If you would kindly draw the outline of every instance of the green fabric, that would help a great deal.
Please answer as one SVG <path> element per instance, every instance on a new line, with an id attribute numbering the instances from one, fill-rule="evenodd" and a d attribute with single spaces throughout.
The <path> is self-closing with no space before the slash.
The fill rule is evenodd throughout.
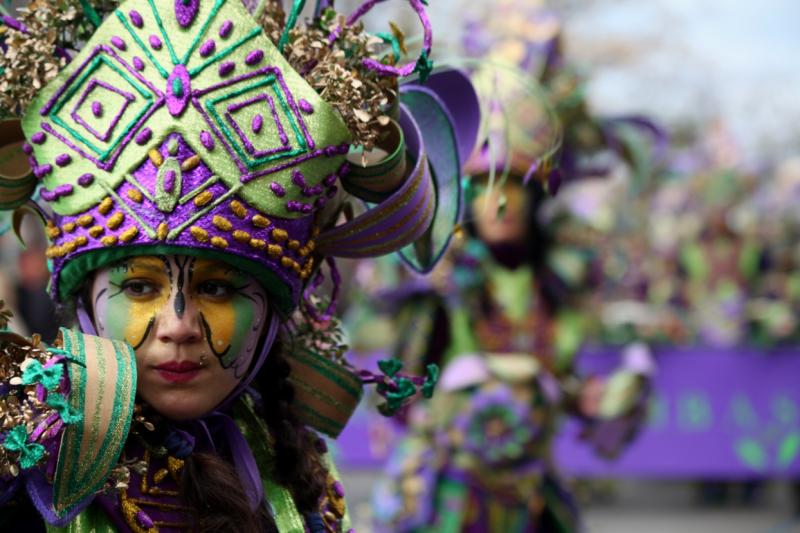
<path id="1" fill-rule="evenodd" d="M 341 118 L 285 60 L 239 0 L 221 0 L 201 2 L 194 22 L 184 29 L 177 22 L 171 2 L 128 1 L 106 19 L 88 43 L 66 68 L 36 96 L 22 122 L 27 139 L 40 130 L 43 119 L 85 154 L 106 163 L 122 148 L 112 169 L 105 171 L 49 133 L 42 144 L 34 144 L 34 153 L 40 164 L 54 164 L 58 155 L 68 152 L 73 158 L 66 171 L 52 172 L 43 180 L 49 190 L 70 183 L 80 193 L 63 196 L 52 204 L 57 214 L 72 215 L 86 211 L 99 203 L 112 190 L 116 190 L 148 156 L 148 151 L 160 145 L 169 133 L 179 132 L 219 180 L 263 213 L 284 218 L 298 218 L 307 214 L 286 209 L 289 201 L 307 202 L 302 188 L 292 184 L 293 171 L 303 172 L 307 186 L 312 187 L 337 170 L 345 155 L 312 157 L 242 184 L 242 171 L 219 140 L 211 151 L 202 146 L 199 135 L 210 127 L 199 111 L 191 103 L 175 118 L 163 104 L 145 122 L 152 130 L 152 138 L 141 147 L 127 136 L 144 128 L 139 122 L 152 108 L 157 96 L 107 52 L 91 57 L 97 44 L 107 45 L 116 36 L 126 43 L 113 51 L 130 66 L 137 55 L 146 63 L 141 75 L 162 92 L 174 89 L 167 79 L 177 66 L 186 66 L 193 89 L 205 89 L 269 65 L 278 68 L 282 78 L 266 72 L 213 90 L 198 97 L 199 104 L 249 173 L 272 169 L 326 147 L 350 143 L 350 134 Z M 239 102 L 267 93 L 272 99 L 287 139 L 287 150 L 258 158 L 250 153 L 224 116 L 231 98 Z M 91 97 L 85 99 L 76 109 L 78 116 L 98 132 L 106 132 L 118 110 L 125 108 L 107 141 L 98 138 L 71 115 L 94 79 L 123 90 L 129 97 L 96 86 Z M 238 124 L 248 127 L 262 106 L 248 105 L 232 112 Z M 257 141 L 256 150 L 274 149 L 282 145 L 275 127 L 268 139 L 263 132 Z M 314 113 L 297 115 L 287 97 L 282 81 L 295 103 L 303 98 L 311 104 Z M 217 41 L 217 50 L 209 58 L 199 55 L 200 44 L 210 39 Z M 95 117 L 89 108 L 93 99 L 102 96 L 105 112 Z M 233 21 L 233 31 L 227 39 L 218 37 L 219 26 L 226 20 Z M 236 64 L 235 71 L 223 79 L 217 69 L 225 60 Z M 143 28 L 135 28 L 127 14 L 135 7 L 143 18 Z M 254 50 L 263 50 L 264 58 L 250 67 L 244 59 Z M 77 185 L 77 178 L 89 172 L 96 178 L 87 188 Z M 283 197 L 276 196 L 268 186 L 275 181 L 287 191 Z M 164 41 L 159 51 L 148 44 L 150 34 Z M 307 143 L 300 118 L 314 143 L 313 148 Z M 55 95 L 53 105 L 40 113 Z"/>
<path id="2" fill-rule="evenodd" d="M 148 245 L 144 246 L 128 246 L 97 249 L 77 256 L 65 264 L 58 282 L 60 301 L 69 301 L 80 288 L 88 273 L 129 257 L 141 255 L 165 255 L 176 254 L 218 260 L 232 265 L 253 276 L 274 298 L 274 302 L 282 313 L 287 314 L 294 308 L 289 287 L 271 270 L 253 261 L 227 253 L 211 250 L 165 245 Z"/>
<path id="3" fill-rule="evenodd" d="M 47 533 L 115 533 L 118 531 L 108 515 L 100 506 L 91 505 L 80 513 L 66 526 L 62 527 L 58 527 L 46 524 Z"/>

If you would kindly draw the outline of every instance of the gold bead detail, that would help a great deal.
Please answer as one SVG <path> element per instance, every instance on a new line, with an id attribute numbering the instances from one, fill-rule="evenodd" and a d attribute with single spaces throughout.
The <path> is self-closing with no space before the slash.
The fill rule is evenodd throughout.
<path id="1" fill-rule="evenodd" d="M 265 217 L 261 215 L 254 215 L 251 220 L 253 225 L 260 228 L 265 228 L 270 226 L 271 222 Z"/>
<path id="2" fill-rule="evenodd" d="M 184 161 L 181 165 L 181 171 L 187 172 L 194 169 L 200 164 L 201 160 L 199 155 L 195 154 Z"/>
<path id="3" fill-rule="evenodd" d="M 148 156 L 153 163 L 156 167 L 160 167 L 163 163 L 163 157 L 161 152 L 154 148 L 148 151 Z"/>
<path id="4" fill-rule="evenodd" d="M 166 223 L 162 222 L 157 228 L 157 239 L 160 240 L 164 240 L 167 238 L 168 232 L 168 227 Z"/>
<path id="5" fill-rule="evenodd" d="M 88 245 L 88 239 L 86 236 L 82 235 L 78 237 L 74 241 L 77 247 L 81 247 L 86 245 L 87 243 Z"/>
<path id="6" fill-rule="evenodd" d="M 82 227 L 86 227 L 90 225 L 94 222 L 94 218 L 93 216 L 89 214 L 85 214 L 85 215 L 80 216 L 76 221 L 78 225 Z"/>
<path id="7" fill-rule="evenodd" d="M 249 243 L 250 246 L 256 249 L 262 250 L 266 248 L 268 246 L 267 245 L 266 241 L 259 239 L 251 239 Z"/>
<path id="8" fill-rule="evenodd" d="M 107 220 L 106 224 L 108 228 L 114 230 L 118 228 L 123 222 L 125 218 L 123 212 L 117 212 Z"/>
<path id="9" fill-rule="evenodd" d="M 241 219 L 245 218 L 247 214 L 247 210 L 241 202 L 234 200 L 230 202 L 230 208 L 234 215 Z"/>
<path id="10" fill-rule="evenodd" d="M 72 233 L 76 228 L 76 224 L 73 222 L 68 222 L 63 225 L 63 230 L 68 233 Z"/>
<path id="11" fill-rule="evenodd" d="M 117 242 L 117 237 L 112 235 L 102 237 L 101 242 L 102 244 L 107 247 L 115 245 Z"/>
<path id="12" fill-rule="evenodd" d="M 227 240 L 223 238 L 218 236 L 215 236 L 211 238 L 211 244 L 215 247 L 224 249 L 228 247 L 228 245 L 229 245 Z"/>
<path id="13" fill-rule="evenodd" d="M 195 196 L 194 203 L 196 207 L 201 207 L 209 203 L 213 198 L 213 194 L 207 190 Z"/>
<path id="14" fill-rule="evenodd" d="M 287 245 L 290 250 L 297 251 L 300 247 L 300 242 L 297 240 L 291 239 L 287 244 Z"/>
<path id="15" fill-rule="evenodd" d="M 217 228 L 223 231 L 229 231 L 232 229 L 232 225 L 230 221 L 221 216 L 215 215 L 212 220 L 212 224 Z"/>
<path id="16" fill-rule="evenodd" d="M 110 197 L 106 197 L 106 198 L 102 200 L 98 207 L 98 211 L 105 216 L 110 212 L 113 207 L 113 202 Z"/>
<path id="17" fill-rule="evenodd" d="M 281 242 L 285 241 L 288 237 L 288 234 L 286 230 L 280 229 L 273 229 L 271 233 L 272 239 L 277 242 Z"/>
<path id="18" fill-rule="evenodd" d="M 281 256 L 283 254 L 283 250 L 281 246 L 272 244 L 270 244 L 267 248 L 268 253 L 270 256 L 277 257 Z"/>
<path id="19" fill-rule="evenodd" d="M 202 228 L 197 226 L 190 226 L 190 234 L 198 241 L 202 243 L 208 242 L 209 238 L 208 232 Z"/>
<path id="20" fill-rule="evenodd" d="M 120 234 L 119 239 L 123 242 L 129 242 L 134 239 L 138 235 L 139 231 L 136 226 L 131 226 L 125 230 Z"/>
<path id="21" fill-rule="evenodd" d="M 143 199 L 143 195 L 142 194 L 139 190 L 135 189 L 128 189 L 127 194 L 128 198 L 134 202 L 137 203 L 142 203 Z"/>
<path id="22" fill-rule="evenodd" d="M 232 234 L 234 239 L 239 242 L 245 243 L 249 242 L 251 238 L 250 234 L 244 231 L 240 230 L 235 230 Z"/>

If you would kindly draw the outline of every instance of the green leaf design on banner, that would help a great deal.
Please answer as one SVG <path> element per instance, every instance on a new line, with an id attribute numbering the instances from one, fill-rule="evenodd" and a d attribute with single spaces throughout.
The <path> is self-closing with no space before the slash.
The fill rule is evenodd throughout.
<path id="1" fill-rule="evenodd" d="M 762 447 L 758 442 L 751 438 L 744 438 L 739 440 L 736 446 L 736 452 L 741 461 L 753 469 L 761 471 L 765 469 L 767 461 L 766 454 Z"/>
<path id="2" fill-rule="evenodd" d="M 796 432 L 792 432 L 781 441 L 778 457 L 778 466 L 781 468 L 788 468 L 794 461 L 800 451 L 800 433 Z"/>

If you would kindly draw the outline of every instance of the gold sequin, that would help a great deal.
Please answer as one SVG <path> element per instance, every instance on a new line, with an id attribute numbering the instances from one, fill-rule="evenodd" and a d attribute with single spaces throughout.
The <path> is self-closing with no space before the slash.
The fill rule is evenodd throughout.
<path id="1" fill-rule="evenodd" d="M 166 223 L 162 222 L 163 223 L 160 223 L 157 229 L 157 239 L 160 240 L 165 240 L 168 234 L 168 227 Z"/>
<path id="2" fill-rule="evenodd" d="M 259 239 L 251 239 L 249 243 L 251 247 L 252 247 L 256 249 L 261 249 L 259 250 L 266 248 L 267 244 L 266 241 Z"/>
<path id="3" fill-rule="evenodd" d="M 52 246 L 48 247 L 45 253 L 46 257 L 51 259 L 53 258 L 60 257 L 64 255 L 63 249 L 59 246 Z"/>
<path id="4" fill-rule="evenodd" d="M 169 475 L 169 471 L 163 468 L 159 470 L 154 474 L 153 479 L 156 484 L 160 483 Z"/>
<path id="5" fill-rule="evenodd" d="M 198 241 L 203 243 L 208 242 L 209 238 L 208 232 L 202 228 L 197 226 L 190 226 L 190 234 Z"/>
<path id="6" fill-rule="evenodd" d="M 223 231 L 229 231 L 232 229 L 232 225 L 230 221 L 221 216 L 215 215 L 212 220 L 212 224 L 217 228 Z"/>
<path id="7" fill-rule="evenodd" d="M 107 220 L 106 224 L 108 228 L 113 230 L 118 228 L 122 224 L 124 220 L 124 215 L 122 212 L 118 212 L 113 215 Z"/>
<path id="8" fill-rule="evenodd" d="M 204 191 L 196 196 L 194 200 L 195 207 L 201 207 L 209 203 L 213 198 L 213 194 L 209 191 Z"/>
<path id="9" fill-rule="evenodd" d="M 300 247 L 300 242 L 297 240 L 291 239 L 287 244 L 288 248 L 291 250 L 297 251 Z"/>
<path id="10" fill-rule="evenodd" d="M 200 164 L 201 160 L 199 156 L 195 154 L 184 161 L 181 165 L 181 170 L 185 172 L 192 170 Z"/>
<path id="11" fill-rule="evenodd" d="M 96 238 L 100 236 L 105 230 L 102 226 L 98 225 L 95 225 L 88 230 L 88 232 L 91 237 Z"/>
<path id="12" fill-rule="evenodd" d="M 90 225 L 94 222 L 94 218 L 91 214 L 86 214 L 81 216 L 76 220 L 77 224 L 82 227 L 86 227 Z"/>
<path id="13" fill-rule="evenodd" d="M 102 200 L 98 207 L 98 211 L 103 215 L 107 215 L 113 207 L 113 202 L 110 197 L 106 197 L 106 198 Z"/>
<path id="14" fill-rule="evenodd" d="M 271 221 L 265 217 L 261 215 L 254 215 L 251 220 L 254 226 L 261 228 L 265 228 L 271 225 Z"/>
<path id="15" fill-rule="evenodd" d="M 76 224 L 73 222 L 68 222 L 63 225 L 63 230 L 68 233 L 72 233 L 76 228 Z"/>
<path id="16" fill-rule="evenodd" d="M 296 262 L 290 258 L 284 255 L 281 259 L 281 265 L 287 268 L 291 268 Z"/>
<path id="17" fill-rule="evenodd" d="M 315 241 L 313 240 L 309 240 L 306 244 L 306 248 L 308 248 L 309 252 L 313 252 L 315 248 Z"/>
<path id="18" fill-rule="evenodd" d="M 283 250 L 281 246 L 272 244 L 270 244 L 267 248 L 268 253 L 270 256 L 277 257 L 281 256 L 283 254 Z"/>
<path id="19" fill-rule="evenodd" d="M 61 235 L 61 231 L 50 222 L 48 222 L 48 225 L 46 229 L 46 232 L 48 236 L 52 241 Z"/>
<path id="20" fill-rule="evenodd" d="M 288 234 L 286 230 L 276 228 L 272 230 L 271 235 L 273 240 L 277 242 L 281 242 L 285 241 L 288 237 Z"/>
<path id="21" fill-rule="evenodd" d="M 227 248 L 229 244 L 227 240 L 223 238 L 218 236 L 215 236 L 211 238 L 211 244 L 216 247 L 219 248 L 223 248 L 221 249 Z"/>
<path id="22" fill-rule="evenodd" d="M 119 239 L 123 242 L 129 242 L 137 236 L 139 232 L 138 227 L 132 226 L 125 230 L 120 234 Z"/>
<path id="23" fill-rule="evenodd" d="M 156 167 L 160 167 L 163 163 L 163 157 L 161 152 L 154 148 L 148 151 L 148 156 L 153 163 Z"/>
<path id="24" fill-rule="evenodd" d="M 81 247 L 86 245 L 87 243 L 88 245 L 88 239 L 86 236 L 82 235 L 78 237 L 74 241 L 77 247 Z"/>
<path id="25" fill-rule="evenodd" d="M 116 244 L 117 242 L 117 237 L 112 235 L 108 235 L 110 236 L 106 236 L 101 239 L 101 243 L 105 246 L 112 246 Z"/>
<path id="26" fill-rule="evenodd" d="M 128 198 L 134 202 L 139 203 L 143 202 L 143 197 L 142 193 L 138 190 L 134 189 L 128 189 L 127 194 Z"/>
<path id="27" fill-rule="evenodd" d="M 247 210 L 241 202 L 234 200 L 230 202 L 230 208 L 234 215 L 241 219 L 245 218 L 247 214 Z"/>
<path id="28" fill-rule="evenodd" d="M 239 242 L 245 243 L 249 242 L 251 238 L 250 234 L 244 231 L 240 230 L 235 230 L 232 235 L 235 240 Z"/>

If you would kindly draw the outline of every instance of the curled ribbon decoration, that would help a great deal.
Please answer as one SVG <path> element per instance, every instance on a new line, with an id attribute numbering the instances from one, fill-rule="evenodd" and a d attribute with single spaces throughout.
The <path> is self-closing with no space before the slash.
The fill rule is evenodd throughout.
<path id="1" fill-rule="evenodd" d="M 7 450 L 20 453 L 20 459 L 19 463 L 22 469 L 28 469 L 33 467 L 44 456 L 45 448 L 38 443 L 28 442 L 28 435 L 24 425 L 19 425 L 9 431 L 2 445 Z"/>
<path id="2" fill-rule="evenodd" d="M 22 384 L 29 385 L 36 383 L 41 383 L 43 387 L 49 391 L 55 390 L 58 386 L 63 375 L 63 365 L 58 364 L 45 368 L 38 360 L 32 360 L 25 369 L 22 376 Z"/>
<path id="3" fill-rule="evenodd" d="M 71 407 L 66 399 L 60 395 L 56 394 L 49 394 L 46 401 L 47 405 L 55 409 L 59 414 L 64 424 L 72 424 L 81 421 L 83 418 L 82 414 Z"/>
<path id="4" fill-rule="evenodd" d="M 426 377 L 410 376 L 399 373 L 403 366 L 402 362 L 396 359 L 379 360 L 378 367 L 382 374 L 376 374 L 366 370 L 362 370 L 358 373 L 364 384 L 376 383 L 376 392 L 387 401 L 377 407 L 379 412 L 385 416 L 392 416 L 409 403 L 411 399 L 419 392 L 426 398 L 432 398 L 435 386 L 439 379 L 440 371 L 436 364 L 429 364 L 426 368 Z"/>

